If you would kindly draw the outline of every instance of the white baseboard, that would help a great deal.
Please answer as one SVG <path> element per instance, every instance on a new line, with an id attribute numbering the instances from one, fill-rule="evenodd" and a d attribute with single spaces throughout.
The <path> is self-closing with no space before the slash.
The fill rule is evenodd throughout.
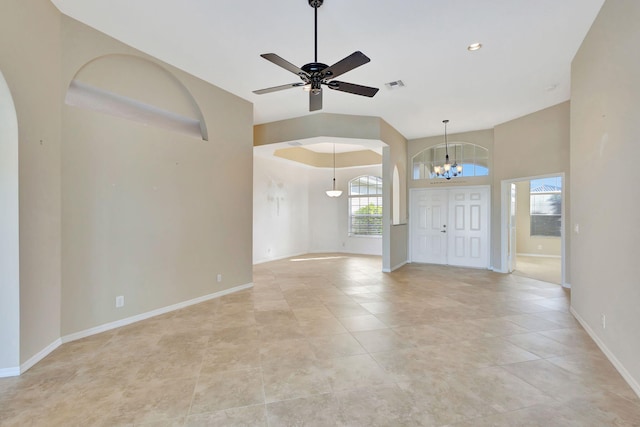
<path id="1" fill-rule="evenodd" d="M 343 247 L 338 249 L 316 250 L 311 250 L 306 254 L 333 254 L 352 255 L 375 256 L 381 257 L 383 255 L 380 253 L 370 253 L 359 251 L 351 250 Z"/>
<path id="2" fill-rule="evenodd" d="M 624 366 L 608 348 L 601 339 L 597 336 L 593 330 L 581 316 L 575 311 L 573 307 L 570 307 L 570 311 L 597 345 L 633 390 L 640 398 L 640 385 L 637 381 L 627 370 Z"/>
<path id="3" fill-rule="evenodd" d="M 4 368 L 0 369 L 0 378 L 11 377 L 20 375 L 20 367 L 12 367 L 10 368 Z"/>
<path id="4" fill-rule="evenodd" d="M 517 253 L 516 256 L 536 257 L 543 258 L 554 258 L 558 259 L 562 257 L 559 255 L 547 255 L 543 254 L 527 253 Z"/>
<path id="5" fill-rule="evenodd" d="M 254 287 L 252 282 L 247 284 L 242 285 L 182 302 L 127 318 L 105 324 L 89 329 L 64 336 L 56 340 L 40 351 L 18 367 L 0 369 L 0 378 L 19 375 L 23 373 L 47 356 L 62 344 L 83 338 L 103 332 L 163 314 L 233 293 Z"/>
<path id="6" fill-rule="evenodd" d="M 20 375 L 26 371 L 43 359 L 56 349 L 62 344 L 62 340 L 59 338 L 53 342 L 33 356 L 20 366 Z"/>
<path id="7" fill-rule="evenodd" d="M 295 253 L 287 255 L 270 258 L 266 258 L 258 260 L 253 262 L 253 265 L 257 265 L 269 262 L 281 260 L 294 257 L 298 257 L 310 253 L 308 252 L 301 252 L 299 253 Z"/>
<path id="8" fill-rule="evenodd" d="M 206 295 L 161 308 L 137 315 L 81 331 L 63 336 L 61 339 L 63 344 L 120 327 L 163 314 L 223 296 L 254 287 L 251 283 L 231 288 L 218 292 Z"/>
<path id="9" fill-rule="evenodd" d="M 392 272 L 400 268 L 408 263 L 406 260 L 388 269 L 383 268 L 381 272 L 388 273 Z"/>

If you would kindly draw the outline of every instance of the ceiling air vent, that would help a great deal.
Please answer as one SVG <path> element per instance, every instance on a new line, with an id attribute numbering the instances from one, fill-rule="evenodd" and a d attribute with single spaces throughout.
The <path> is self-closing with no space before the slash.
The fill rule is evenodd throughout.
<path id="1" fill-rule="evenodd" d="M 405 85 L 402 80 L 396 80 L 398 81 L 394 81 L 386 83 L 385 82 L 385 86 L 389 89 L 398 89 L 405 86 Z"/>

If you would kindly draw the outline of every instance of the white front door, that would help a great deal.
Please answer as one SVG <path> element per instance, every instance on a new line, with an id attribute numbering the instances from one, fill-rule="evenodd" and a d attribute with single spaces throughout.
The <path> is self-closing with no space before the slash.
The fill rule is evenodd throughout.
<path id="1" fill-rule="evenodd" d="M 412 260 L 415 262 L 447 264 L 447 245 L 448 241 L 446 231 L 448 219 L 448 190 L 426 190 L 413 192 L 411 216 L 412 231 L 411 236 L 411 248 Z"/>
<path id="2" fill-rule="evenodd" d="M 488 231 L 489 227 L 488 209 L 489 191 L 487 187 L 479 187 L 475 188 L 449 189 L 449 204 L 450 208 L 448 233 L 449 239 L 448 264 L 459 266 L 487 268 L 489 259 Z"/>
<path id="3" fill-rule="evenodd" d="M 443 190 L 432 190 L 428 189 L 412 190 L 411 211 L 411 261 L 416 262 L 432 263 L 481 268 L 488 268 L 489 261 L 489 188 L 484 186 L 476 187 L 461 187 Z"/>

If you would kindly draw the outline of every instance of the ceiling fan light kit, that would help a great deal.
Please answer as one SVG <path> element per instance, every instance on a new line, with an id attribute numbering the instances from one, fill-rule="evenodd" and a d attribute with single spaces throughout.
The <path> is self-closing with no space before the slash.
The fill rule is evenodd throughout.
<path id="1" fill-rule="evenodd" d="M 333 79 L 343 74 L 369 62 L 369 58 L 361 52 L 357 51 L 330 66 L 326 64 L 318 62 L 317 49 L 317 9 L 323 4 L 324 0 L 308 0 L 309 5 L 314 9 L 314 45 L 315 51 L 314 62 L 306 64 L 299 68 L 274 53 L 268 53 L 260 55 L 265 59 L 297 75 L 303 81 L 252 91 L 259 95 L 296 87 L 300 87 L 309 92 L 309 111 L 322 110 L 322 86 L 324 85 L 331 89 L 353 94 L 369 97 L 373 97 L 380 89 L 361 85 L 339 81 Z"/>
<path id="2" fill-rule="evenodd" d="M 332 190 L 326 190 L 325 192 L 328 197 L 335 198 L 339 197 L 343 194 L 341 190 L 336 190 L 336 183 L 335 172 L 336 168 L 335 153 L 335 143 L 333 146 L 333 183 Z"/>

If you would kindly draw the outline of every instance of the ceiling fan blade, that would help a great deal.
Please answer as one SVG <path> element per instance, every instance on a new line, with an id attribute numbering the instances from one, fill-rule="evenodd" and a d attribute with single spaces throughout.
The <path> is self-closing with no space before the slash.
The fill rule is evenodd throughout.
<path id="1" fill-rule="evenodd" d="M 377 88 L 359 85 L 345 82 L 337 81 L 331 81 L 327 86 L 332 89 L 340 91 L 359 95 L 363 96 L 372 97 L 377 93 L 379 89 Z"/>
<path id="2" fill-rule="evenodd" d="M 295 83 L 277 86 L 253 91 L 254 94 L 258 94 L 259 95 L 274 92 L 291 88 L 304 86 L 305 83 L 301 82 L 297 83 Z"/>
<path id="3" fill-rule="evenodd" d="M 323 102 L 322 98 L 323 96 L 321 88 L 319 92 L 319 93 L 315 94 L 311 92 L 309 92 L 309 111 L 314 111 L 321 110 Z"/>
<path id="4" fill-rule="evenodd" d="M 305 75 L 303 76 L 308 76 L 308 74 L 298 67 L 294 65 L 282 58 L 276 54 L 272 53 L 267 53 L 265 54 L 261 54 L 260 56 L 269 61 L 295 74 L 300 76 Z"/>
<path id="5" fill-rule="evenodd" d="M 328 79 L 334 78 L 360 66 L 370 62 L 370 58 L 369 58 L 360 51 L 357 51 L 341 60 L 329 67 L 322 71 L 322 74 Z"/>

